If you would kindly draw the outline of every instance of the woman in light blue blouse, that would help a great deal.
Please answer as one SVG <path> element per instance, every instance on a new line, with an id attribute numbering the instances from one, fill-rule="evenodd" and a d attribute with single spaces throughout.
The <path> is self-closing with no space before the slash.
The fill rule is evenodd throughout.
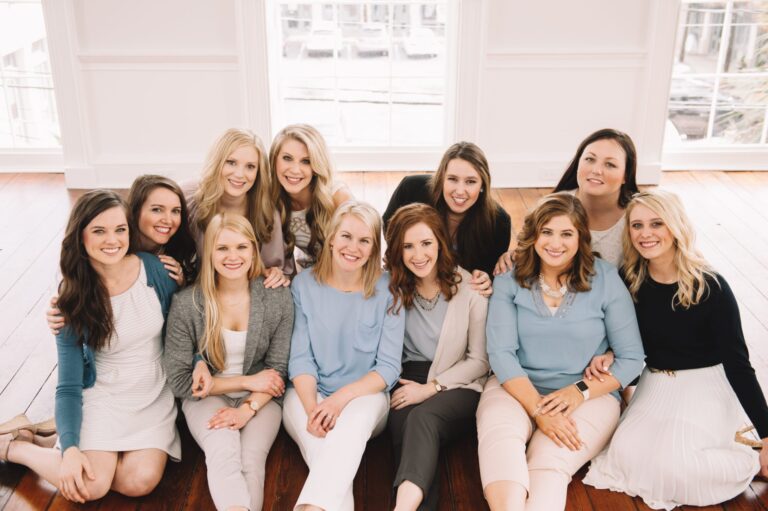
<path id="1" fill-rule="evenodd" d="M 369 204 L 351 201 L 341 205 L 334 214 L 318 262 L 310 269 L 299 274 L 292 283 L 295 313 L 288 372 L 293 385 L 285 394 L 283 421 L 288 434 L 296 441 L 309 468 L 309 474 L 295 507 L 304 510 L 353 510 L 352 484 L 368 439 L 382 431 L 386 423 L 389 404 L 387 391 L 394 386 L 400 373 L 404 334 L 404 315 L 387 313 L 394 301 L 388 289 L 388 280 L 380 268 L 381 244 L 381 223 L 379 215 Z"/>
<path id="2" fill-rule="evenodd" d="M 644 355 L 632 301 L 614 266 L 593 255 L 585 210 L 577 198 L 567 193 L 556 193 L 545 197 L 526 218 L 514 255 L 514 269 L 496 278 L 490 303 L 486 330 L 489 360 L 495 374 L 486 385 L 477 410 L 480 470 L 485 495 L 492 510 L 501 509 L 551 510 L 564 509 L 568 484 L 573 473 L 598 453 L 608 441 L 617 424 L 620 410 L 617 390 L 631 382 L 640 372 Z M 609 347 L 616 355 L 612 376 L 587 382 L 581 380 L 582 369 L 595 355 L 604 353 Z"/>

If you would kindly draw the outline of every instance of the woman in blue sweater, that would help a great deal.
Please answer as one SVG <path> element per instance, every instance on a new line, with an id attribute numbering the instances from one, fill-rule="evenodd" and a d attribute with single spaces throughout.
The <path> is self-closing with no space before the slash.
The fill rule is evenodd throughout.
<path id="1" fill-rule="evenodd" d="M 180 441 L 175 427 L 176 407 L 161 364 L 163 327 L 172 296 L 177 287 L 157 256 L 144 253 L 131 254 L 125 202 L 114 191 L 94 190 L 83 195 L 74 206 L 63 238 L 60 264 L 62 276 L 58 303 L 67 326 L 57 335 L 58 381 L 56 396 L 56 417 L 60 449 L 39 447 L 21 435 L 6 434 L 0 437 L 0 458 L 27 466 L 57 487 L 65 498 L 80 503 L 101 498 L 111 489 L 128 496 L 147 495 L 159 483 L 168 457 L 180 458 Z"/>
<path id="2" fill-rule="evenodd" d="M 515 249 L 513 270 L 495 278 L 486 327 L 489 360 L 495 375 L 486 384 L 477 410 L 480 472 L 485 494 L 491 509 L 518 509 L 552 511 L 564 509 L 568 484 L 572 475 L 607 443 L 618 421 L 619 405 L 617 390 L 633 380 L 642 368 L 643 350 L 631 299 L 614 266 L 594 256 L 585 211 L 579 200 L 569 193 L 557 193 L 545 197 L 526 218 Z M 616 355 L 613 374 L 602 381 L 582 381 L 581 371 L 596 354 L 603 353 L 610 347 Z"/>
<path id="3" fill-rule="evenodd" d="M 380 269 L 381 223 L 378 213 L 369 205 L 349 200 L 336 210 L 329 226 L 328 236 L 316 265 L 298 275 L 292 285 L 295 313 L 288 370 L 293 386 L 285 393 L 283 419 L 286 430 L 297 443 L 309 468 L 309 474 L 295 507 L 302 510 L 350 510 L 354 509 L 352 483 L 368 439 L 382 431 L 386 424 L 389 401 L 388 390 L 394 386 L 400 376 L 405 323 L 404 314 L 388 313 L 394 300 L 388 289 L 388 280 Z"/>

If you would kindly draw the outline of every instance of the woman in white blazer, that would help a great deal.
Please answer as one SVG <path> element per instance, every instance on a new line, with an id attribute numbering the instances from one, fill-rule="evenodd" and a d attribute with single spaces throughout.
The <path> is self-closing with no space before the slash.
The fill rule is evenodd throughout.
<path id="1" fill-rule="evenodd" d="M 439 491 L 437 470 L 440 446 L 472 430 L 476 408 L 489 370 L 485 338 L 485 325 L 488 301 L 470 286 L 471 274 L 456 265 L 451 252 L 447 234 L 439 214 L 430 206 L 417 203 L 400 208 L 390 220 L 386 234 L 386 267 L 390 274 L 390 290 L 394 298 L 393 313 L 405 308 L 406 316 L 402 378 L 392 394 L 388 424 L 392 439 L 397 470 L 394 483 L 397 493 L 395 510 L 437 509 Z"/>

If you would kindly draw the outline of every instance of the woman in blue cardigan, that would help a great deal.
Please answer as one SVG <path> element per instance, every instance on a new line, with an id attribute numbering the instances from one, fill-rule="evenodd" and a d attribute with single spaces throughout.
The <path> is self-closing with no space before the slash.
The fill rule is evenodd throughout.
<path id="1" fill-rule="evenodd" d="M 113 191 L 95 190 L 82 195 L 72 210 L 63 241 L 60 263 L 62 278 L 58 303 L 66 324 L 56 338 L 58 357 L 58 382 L 56 394 L 56 417 L 60 449 L 37 446 L 25 432 L 15 432 L 0 436 L 0 459 L 26 465 L 59 489 L 64 498 L 81 503 L 102 497 L 111 489 L 128 496 L 147 495 L 160 482 L 168 456 L 179 459 L 181 448 L 175 424 L 176 408 L 161 362 L 163 329 L 171 298 L 177 287 L 158 257 L 145 253 L 131 254 L 125 202 Z"/>

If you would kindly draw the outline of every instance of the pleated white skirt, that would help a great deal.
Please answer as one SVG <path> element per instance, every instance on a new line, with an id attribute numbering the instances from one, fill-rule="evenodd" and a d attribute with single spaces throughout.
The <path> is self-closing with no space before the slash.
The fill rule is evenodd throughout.
<path id="1" fill-rule="evenodd" d="M 583 483 L 597 488 L 614 490 L 641 497 L 650 508 L 670 510 L 679 505 L 707 506 L 729 500 L 745 490 L 759 469 L 758 454 L 751 449 L 734 441 L 734 433 L 745 421 L 745 415 L 726 377 L 722 364 L 713 367 L 679 371 L 672 375 L 644 370 L 634 395 L 609 445 L 593 461 Z"/>

